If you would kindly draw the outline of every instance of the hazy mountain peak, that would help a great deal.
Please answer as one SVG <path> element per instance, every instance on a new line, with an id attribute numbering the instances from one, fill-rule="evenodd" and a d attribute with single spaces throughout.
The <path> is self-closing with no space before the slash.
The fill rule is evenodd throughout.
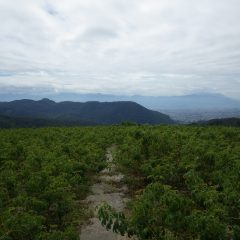
<path id="1" fill-rule="evenodd" d="M 44 98 L 38 101 L 39 102 L 47 104 L 56 103 L 54 101 L 49 99 L 50 98 Z"/>

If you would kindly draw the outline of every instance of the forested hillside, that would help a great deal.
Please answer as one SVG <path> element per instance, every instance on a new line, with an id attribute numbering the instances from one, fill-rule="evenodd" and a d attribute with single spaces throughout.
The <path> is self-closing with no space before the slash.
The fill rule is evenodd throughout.
<path id="1" fill-rule="evenodd" d="M 240 127 L 240 118 L 232 117 L 234 118 L 227 118 L 213 119 L 206 121 L 201 121 L 193 124 L 203 125 L 212 126 L 225 126 Z"/>
<path id="2" fill-rule="evenodd" d="M 61 119 L 41 118 L 29 117 L 16 117 L 3 115 L 2 117 L 0 114 L 0 128 L 7 128 L 5 129 L 14 128 L 29 128 L 50 127 L 57 127 L 78 126 L 88 126 L 101 125 L 94 122 L 79 119 L 75 120 Z"/>
<path id="3" fill-rule="evenodd" d="M 87 122 L 89 125 L 96 124 L 105 124 L 103 125 L 117 124 L 128 121 L 142 124 L 146 123 L 151 124 L 172 124 L 174 122 L 169 116 L 156 111 L 150 110 L 134 102 L 121 101 L 119 102 L 87 102 L 83 103 L 79 102 L 63 102 L 57 103 L 48 99 L 43 99 L 39 101 L 27 100 L 18 100 L 10 102 L 0 102 L 0 115 L 11 117 L 32 118 L 32 120 L 37 119 L 45 120 L 45 123 L 49 120 L 50 126 L 53 121 L 56 121 L 56 126 L 64 122 L 69 123 L 78 123 L 78 125 L 85 125 Z M 33 120 L 31 124 L 35 124 Z M 42 126 L 46 126 L 44 122 Z"/>

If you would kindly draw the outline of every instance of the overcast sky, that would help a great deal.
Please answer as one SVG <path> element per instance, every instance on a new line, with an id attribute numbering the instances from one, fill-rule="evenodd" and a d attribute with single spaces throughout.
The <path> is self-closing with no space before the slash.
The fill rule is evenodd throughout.
<path id="1" fill-rule="evenodd" d="M 92 93 L 96 92 L 118 94 L 165 95 L 179 95 L 197 92 L 216 92 L 240 99 L 240 0 L 89 0 L 0 0 L 0 90 L 22 88 L 49 89 L 57 92 L 66 91 Z"/>

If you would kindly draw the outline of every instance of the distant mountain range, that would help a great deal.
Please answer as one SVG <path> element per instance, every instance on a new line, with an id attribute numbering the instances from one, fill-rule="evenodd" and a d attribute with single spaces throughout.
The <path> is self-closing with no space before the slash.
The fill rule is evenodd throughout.
<path id="1" fill-rule="evenodd" d="M 29 124 L 32 126 L 37 125 L 37 126 L 70 125 L 92 125 L 101 124 L 105 125 L 112 124 L 118 124 L 124 122 L 133 122 L 141 124 L 172 124 L 174 122 L 169 116 L 156 111 L 150 110 L 134 102 L 127 101 L 113 102 L 87 102 L 83 103 L 66 101 L 57 103 L 48 99 L 43 99 L 38 101 L 23 99 L 25 100 L 17 100 L 9 102 L 0 102 L 0 123 L 6 127 L 7 122 L 17 126 L 25 126 Z"/>
<path id="2" fill-rule="evenodd" d="M 0 101 L 9 101 L 15 99 L 20 99 L 28 97 L 35 100 L 39 100 L 44 96 L 58 102 L 63 101 L 77 101 L 81 102 L 94 101 L 104 102 L 123 101 L 132 101 L 142 105 L 147 108 L 155 110 L 159 110 L 184 109 L 184 110 L 189 109 L 231 109 L 236 108 L 240 109 L 240 101 L 230 98 L 220 94 L 204 93 L 195 94 L 180 96 L 143 96 L 139 95 L 127 96 L 104 94 L 92 94 L 70 93 L 48 93 L 44 95 L 32 95 L 28 93 L 18 94 L 14 94 L 0 92 Z"/>

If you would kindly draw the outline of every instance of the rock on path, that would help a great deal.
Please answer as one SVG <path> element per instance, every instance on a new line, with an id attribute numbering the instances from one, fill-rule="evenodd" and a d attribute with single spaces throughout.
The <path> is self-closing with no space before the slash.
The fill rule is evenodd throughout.
<path id="1" fill-rule="evenodd" d="M 103 227 L 97 217 L 97 214 L 95 208 L 104 201 L 113 207 L 118 211 L 124 211 L 125 202 L 129 199 L 125 198 L 125 194 L 128 190 L 126 186 L 121 186 L 122 181 L 124 176 L 120 173 L 116 173 L 116 169 L 113 161 L 112 150 L 110 147 L 107 151 L 106 157 L 108 165 L 108 167 L 101 172 L 97 182 L 91 188 L 91 194 L 84 200 L 94 212 L 94 217 L 91 218 L 88 225 L 82 227 L 80 235 L 80 240 L 126 240 L 130 238 L 122 236 L 111 231 L 107 231 L 105 227 Z"/>

